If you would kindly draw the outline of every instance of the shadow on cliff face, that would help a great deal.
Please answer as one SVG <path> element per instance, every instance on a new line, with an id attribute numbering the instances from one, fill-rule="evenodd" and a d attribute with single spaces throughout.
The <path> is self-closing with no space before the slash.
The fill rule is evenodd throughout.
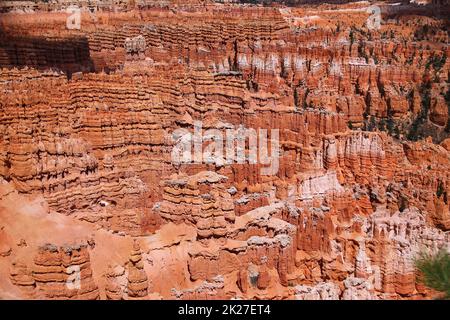
<path id="1" fill-rule="evenodd" d="M 93 71 L 93 63 L 90 55 L 88 38 L 84 37 L 56 38 L 22 36 L 7 35 L 0 30 L 0 68 L 10 68 L 17 67 L 21 68 L 26 66 L 38 69 L 55 69 L 63 71 L 70 78 L 74 72 L 85 71 Z"/>

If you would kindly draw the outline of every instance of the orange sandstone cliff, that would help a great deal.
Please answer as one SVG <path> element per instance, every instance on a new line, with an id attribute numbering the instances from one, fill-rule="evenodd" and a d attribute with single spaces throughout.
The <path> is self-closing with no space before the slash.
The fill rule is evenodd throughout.
<path id="1" fill-rule="evenodd" d="M 18 1 L 14 7 L 1 6 L 0 28 L 0 299 L 429 299 L 437 295 L 420 283 L 413 261 L 423 250 L 449 249 L 450 211 L 450 108 L 448 20 L 433 2 L 426 6 L 382 4 L 380 29 L 368 28 L 367 3 L 269 7 L 194 1 L 157 6 L 146 0 L 130 5 L 82 7 L 80 29 L 67 28 L 67 15 L 61 2 L 25 7 Z M 192 132 L 200 120 L 204 131 L 243 127 L 279 132 L 279 165 L 274 175 L 262 175 L 265 164 L 246 162 L 173 163 L 174 133 L 178 128 Z M 244 145 L 243 153 L 251 153 L 250 146 Z"/>

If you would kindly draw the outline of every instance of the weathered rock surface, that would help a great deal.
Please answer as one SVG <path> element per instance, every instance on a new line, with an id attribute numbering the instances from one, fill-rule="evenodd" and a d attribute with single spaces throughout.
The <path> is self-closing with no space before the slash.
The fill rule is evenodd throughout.
<path id="1" fill-rule="evenodd" d="M 82 11 L 80 29 L 67 29 L 63 2 L 28 4 L 18 2 L 14 5 L 1 4 L 0 79 L 0 298 L 55 299 L 351 299 L 431 299 L 435 294 L 420 283 L 413 261 L 422 250 L 450 249 L 450 227 L 449 48 L 446 21 L 434 16 L 427 5 L 420 13 L 414 5 L 383 6 L 383 22 L 379 30 L 370 30 L 366 23 L 368 15 L 364 2 L 350 4 L 289 7 L 168 1 L 167 7 L 158 7 L 147 1 L 111 8 L 99 2 L 95 14 Z M 187 131 L 202 148 L 213 145 L 211 139 L 196 138 L 195 124 L 201 121 L 203 130 L 224 136 L 227 130 L 242 137 L 241 127 L 279 133 L 279 166 L 274 175 L 261 174 L 267 164 L 210 159 L 197 163 L 178 163 L 172 159 L 178 130 Z M 248 142 L 240 149 L 247 155 L 252 151 Z"/>

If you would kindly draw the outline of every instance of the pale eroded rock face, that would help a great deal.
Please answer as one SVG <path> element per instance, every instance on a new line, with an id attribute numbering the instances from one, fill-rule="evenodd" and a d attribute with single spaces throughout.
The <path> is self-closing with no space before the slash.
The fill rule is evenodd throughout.
<path id="1" fill-rule="evenodd" d="M 107 14 L 100 5 L 95 17 L 83 13 L 81 30 L 66 30 L 66 17 L 58 12 L 60 3 L 48 4 L 43 12 L 39 4 L 25 10 L 18 3 L 15 9 L 35 12 L 29 14 L 3 13 L 0 47 L 0 298 L 55 299 L 295 299 L 307 300 L 404 299 L 432 298 L 436 294 L 419 283 L 413 261 L 422 250 L 449 249 L 450 211 L 449 201 L 450 149 L 449 131 L 448 36 L 443 27 L 445 22 L 433 17 L 417 17 L 412 5 L 396 6 L 395 21 L 386 21 L 379 30 L 367 30 L 363 3 L 337 5 L 340 10 L 331 13 L 327 5 L 286 8 L 205 4 L 192 2 L 133 11 L 127 5 Z M 214 162 L 190 164 L 173 162 L 174 131 L 181 128 L 193 133 L 196 121 L 202 121 L 202 131 L 213 129 L 224 135 L 227 129 L 249 128 L 279 130 L 279 166 L 274 175 L 261 175 L 263 164 Z"/>

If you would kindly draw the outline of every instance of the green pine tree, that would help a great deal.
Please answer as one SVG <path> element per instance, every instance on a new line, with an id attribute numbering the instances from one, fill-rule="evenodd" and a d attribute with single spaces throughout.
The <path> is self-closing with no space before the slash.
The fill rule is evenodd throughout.
<path id="1" fill-rule="evenodd" d="M 442 249 L 437 254 L 423 253 L 418 258 L 415 263 L 417 268 L 420 273 L 420 279 L 426 286 L 435 290 L 443 293 L 443 299 L 450 299 L 450 255 L 447 251 Z"/>

